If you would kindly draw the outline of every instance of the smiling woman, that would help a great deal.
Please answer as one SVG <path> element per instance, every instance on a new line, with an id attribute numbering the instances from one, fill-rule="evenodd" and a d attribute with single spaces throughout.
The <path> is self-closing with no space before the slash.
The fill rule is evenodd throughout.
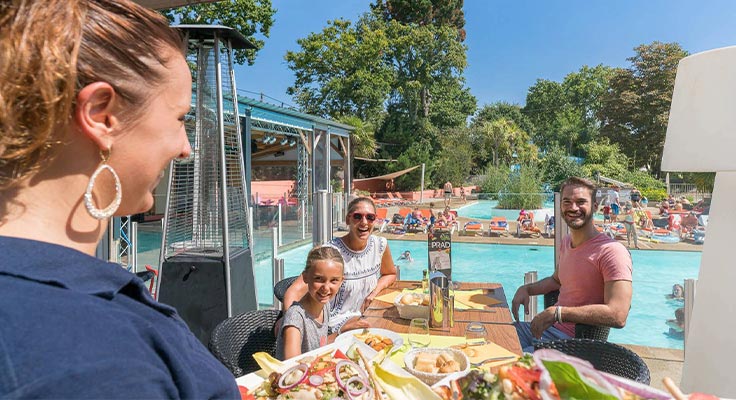
<path id="1" fill-rule="evenodd" d="M 145 212 L 153 203 L 152 192 L 170 160 L 191 154 L 183 122 L 191 97 L 191 75 L 181 51 L 181 38 L 162 16 L 126 0 L 12 0 L 0 5 L 0 188 L 0 303 L 4 304 L 0 319 L 0 361 L 5 379 L 0 379 L 0 398 L 33 397 L 72 398 L 183 398 L 239 397 L 233 377 L 191 333 L 173 308 L 155 302 L 140 279 L 116 265 L 93 257 L 111 217 Z M 147 40 L 138 39 L 143 31 Z"/>
<path id="2" fill-rule="evenodd" d="M 369 323 L 360 317 L 365 307 L 382 290 L 396 280 L 396 269 L 386 239 L 372 235 L 373 227 L 376 217 L 375 205 L 371 199 L 360 196 L 349 203 L 345 222 L 348 226 L 348 234 L 340 238 L 335 238 L 329 243 L 340 251 L 345 262 L 344 273 L 344 282 L 330 306 L 330 333 L 336 333 L 343 330 L 370 327 Z M 291 285 L 284 298 L 284 305 L 287 309 L 294 301 L 302 297 L 306 291 L 306 286 L 301 276 Z"/>

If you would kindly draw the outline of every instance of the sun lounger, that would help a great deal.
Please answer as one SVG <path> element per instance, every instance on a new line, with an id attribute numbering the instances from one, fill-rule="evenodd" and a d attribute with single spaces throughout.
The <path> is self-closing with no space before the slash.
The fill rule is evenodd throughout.
<path id="1" fill-rule="evenodd" d="M 470 221 L 466 223 L 465 222 L 462 233 L 465 236 L 478 236 L 476 235 L 480 234 L 482 235 L 483 229 L 483 224 L 477 221 Z"/>
<path id="2" fill-rule="evenodd" d="M 387 232 L 392 233 L 399 231 L 406 232 L 405 227 L 404 220 L 411 211 L 411 209 L 407 207 L 403 207 L 399 209 L 398 213 L 402 218 L 401 222 L 390 221 L 390 222 L 386 224 L 385 228 Z"/>
<path id="3" fill-rule="evenodd" d="M 382 233 L 386 226 L 390 221 L 388 217 L 388 208 L 376 208 L 376 219 L 374 225 L 374 229 L 380 230 L 378 231 Z"/>
<path id="4" fill-rule="evenodd" d="M 537 237 L 541 236 L 541 231 L 534 222 L 534 216 L 532 212 L 527 212 L 527 219 L 524 220 L 517 223 L 517 237 L 521 238 L 522 236 L 533 237 Z"/>
<path id="5" fill-rule="evenodd" d="M 489 224 L 489 231 L 488 229 L 489 236 L 509 236 L 509 230 L 508 223 L 505 217 L 493 217 Z"/>

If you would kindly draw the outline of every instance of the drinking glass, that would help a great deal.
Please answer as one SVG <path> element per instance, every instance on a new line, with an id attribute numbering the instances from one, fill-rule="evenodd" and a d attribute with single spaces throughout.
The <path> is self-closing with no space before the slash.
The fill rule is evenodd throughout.
<path id="1" fill-rule="evenodd" d="M 471 322 L 466 326 L 465 333 L 466 345 L 469 346 L 483 345 L 487 343 L 486 337 L 487 333 L 485 326 L 479 322 Z"/>
<path id="2" fill-rule="evenodd" d="M 428 322 L 427 318 L 413 318 L 410 323 L 408 335 L 409 344 L 414 348 L 421 347 L 427 347 L 430 342 L 430 338 Z"/>

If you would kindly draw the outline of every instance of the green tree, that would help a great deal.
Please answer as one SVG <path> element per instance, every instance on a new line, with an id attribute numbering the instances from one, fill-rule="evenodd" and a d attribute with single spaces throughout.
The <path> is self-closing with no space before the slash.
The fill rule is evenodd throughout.
<path id="1" fill-rule="evenodd" d="M 543 182 L 548 183 L 553 191 L 558 191 L 562 182 L 571 176 L 585 177 L 586 173 L 580 164 L 574 160 L 562 149 L 558 147 L 551 147 L 540 161 L 539 165 L 541 172 Z"/>
<path id="2" fill-rule="evenodd" d="M 481 107 L 475 114 L 473 118 L 472 125 L 476 125 L 486 121 L 490 122 L 499 119 L 504 118 L 515 123 L 520 129 L 530 134 L 535 131 L 534 126 L 529 117 L 522 113 L 522 107 L 518 105 L 505 102 L 498 102 Z"/>
<path id="3" fill-rule="evenodd" d="M 464 28 L 465 22 L 463 8 L 464 0 L 378 0 L 371 5 L 371 9 L 387 21 L 394 20 L 406 24 L 445 26 L 456 27 L 460 40 L 464 42 L 465 36 L 465 32 Z"/>
<path id="4" fill-rule="evenodd" d="M 538 209 L 542 207 L 546 195 L 542 194 L 542 172 L 535 162 L 522 164 L 519 169 L 509 176 L 508 183 L 499 199 L 498 208 L 507 209 Z"/>
<path id="5" fill-rule="evenodd" d="M 470 174 L 472 163 L 469 161 L 472 159 L 473 149 L 469 129 L 465 127 L 460 127 L 447 130 L 440 140 L 442 149 L 435 159 L 434 168 L 433 181 L 440 183 L 449 181 L 456 186 L 462 185 L 466 183 L 466 179 Z"/>
<path id="6" fill-rule="evenodd" d="M 482 166 L 489 163 L 495 166 L 503 164 L 510 165 L 519 162 L 528 162 L 536 159 L 537 147 L 530 143 L 528 134 L 519 128 L 514 122 L 504 118 L 500 118 L 490 122 L 484 121 L 473 126 L 473 135 L 476 149 L 476 157 L 480 158 L 475 162 Z"/>
<path id="7" fill-rule="evenodd" d="M 255 35 L 259 34 L 269 38 L 270 29 L 273 24 L 273 16 L 276 11 L 272 6 L 271 0 L 230 0 L 210 3 L 205 3 L 174 8 L 161 11 L 171 23 L 176 22 L 180 24 L 218 24 L 236 29 L 254 45 L 255 49 L 242 50 L 234 50 L 236 64 L 242 64 L 247 61 L 249 65 L 253 65 L 258 51 L 263 48 L 265 42 Z"/>
<path id="8" fill-rule="evenodd" d="M 331 118 L 337 118 L 343 115 L 357 115 L 360 119 L 375 121 L 381 113 L 394 81 L 394 73 L 384 60 L 388 45 L 388 38 L 383 24 L 367 15 L 356 25 L 346 20 L 330 21 L 322 32 L 309 34 L 306 38 L 297 40 L 302 50 L 297 52 L 288 51 L 285 57 L 290 69 L 294 71 L 296 77 L 294 84 L 287 89 L 288 93 L 295 96 L 295 100 L 305 112 Z"/>
<path id="9" fill-rule="evenodd" d="M 339 122 L 352 126 L 356 129 L 351 133 L 351 143 L 353 147 L 353 155 L 356 157 L 370 158 L 375 156 L 377 152 L 377 144 L 375 139 L 374 126 L 369 122 L 365 122 L 356 116 L 344 116 L 339 118 Z"/>
<path id="10" fill-rule="evenodd" d="M 578 71 L 568 74 L 561 83 L 547 80 L 538 80 L 529 90 L 523 111 L 529 118 L 534 125 L 534 142 L 544 150 L 557 146 L 566 149 L 568 153 L 583 156 L 583 145 L 593 140 L 597 137 L 600 124 L 597 118 L 598 111 L 602 105 L 601 98 L 608 89 L 608 83 L 614 71 L 609 67 L 599 65 L 594 67 L 584 66 Z"/>
<path id="11" fill-rule="evenodd" d="M 618 145 L 610 143 L 607 138 L 604 138 L 597 142 L 590 142 L 584 146 L 587 156 L 583 164 L 583 169 L 586 176 L 595 177 L 600 174 L 606 177 L 619 180 L 623 179 L 627 172 L 628 158 L 621 151 Z"/>
<path id="12" fill-rule="evenodd" d="M 618 143 L 625 153 L 631 155 L 634 168 L 645 167 L 658 177 L 660 172 L 663 147 L 677 66 L 680 60 L 689 54 L 676 43 L 668 43 L 654 42 L 647 45 L 640 45 L 634 49 L 636 54 L 629 59 L 631 66 L 625 69 L 617 69 L 610 83 L 610 90 L 603 96 L 601 109 L 597 112 L 602 123 L 601 134 L 611 139 L 612 143 Z"/>
<path id="13" fill-rule="evenodd" d="M 497 199 L 499 193 L 503 191 L 508 186 L 509 180 L 509 175 L 510 167 L 507 165 L 502 165 L 496 166 L 492 164 L 488 164 L 483 171 L 483 177 L 479 185 L 480 189 L 483 194 L 482 198 Z"/>

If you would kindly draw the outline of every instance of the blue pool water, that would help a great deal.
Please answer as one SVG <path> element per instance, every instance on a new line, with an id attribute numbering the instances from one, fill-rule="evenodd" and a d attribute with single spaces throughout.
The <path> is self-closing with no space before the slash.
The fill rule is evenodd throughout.
<path id="1" fill-rule="evenodd" d="M 498 201 L 494 200 L 478 200 L 477 202 L 458 208 L 458 216 L 473 219 L 490 219 L 493 217 L 504 217 L 510 221 L 516 221 L 519 215 L 520 210 L 508 209 L 497 209 Z M 551 201 L 547 201 L 543 204 L 543 208 L 538 210 L 531 210 L 534 214 L 534 220 L 540 222 L 545 221 L 545 215 L 554 216 L 554 203 Z M 598 212 L 595 216 L 595 220 L 602 220 L 602 215 Z"/>
<path id="2" fill-rule="evenodd" d="M 631 311 L 625 329 L 612 329 L 609 340 L 613 342 L 659 347 L 683 349 L 683 341 L 669 336 L 665 320 L 674 318 L 674 311 L 683 304 L 666 299 L 674 283 L 682 283 L 684 279 L 697 278 L 701 256 L 700 252 L 636 251 L 632 252 L 634 266 L 634 292 Z M 536 270 L 540 279 L 553 273 L 553 248 L 546 246 L 534 246 L 454 243 L 452 251 L 453 279 L 465 282 L 500 282 L 503 286 L 509 302 L 518 287 L 523 284 L 523 276 L 525 272 Z M 405 250 L 410 250 L 415 262 L 398 261 L 402 279 L 419 280 L 427 264 L 427 252 L 426 243 L 419 241 L 402 241 L 390 240 L 389 245 L 395 260 Z M 259 302 L 270 305 L 273 299 L 270 266 L 270 260 L 257 264 L 256 270 Z M 307 245 L 281 254 L 285 261 L 285 276 L 294 276 L 302 271 L 310 246 Z"/>

